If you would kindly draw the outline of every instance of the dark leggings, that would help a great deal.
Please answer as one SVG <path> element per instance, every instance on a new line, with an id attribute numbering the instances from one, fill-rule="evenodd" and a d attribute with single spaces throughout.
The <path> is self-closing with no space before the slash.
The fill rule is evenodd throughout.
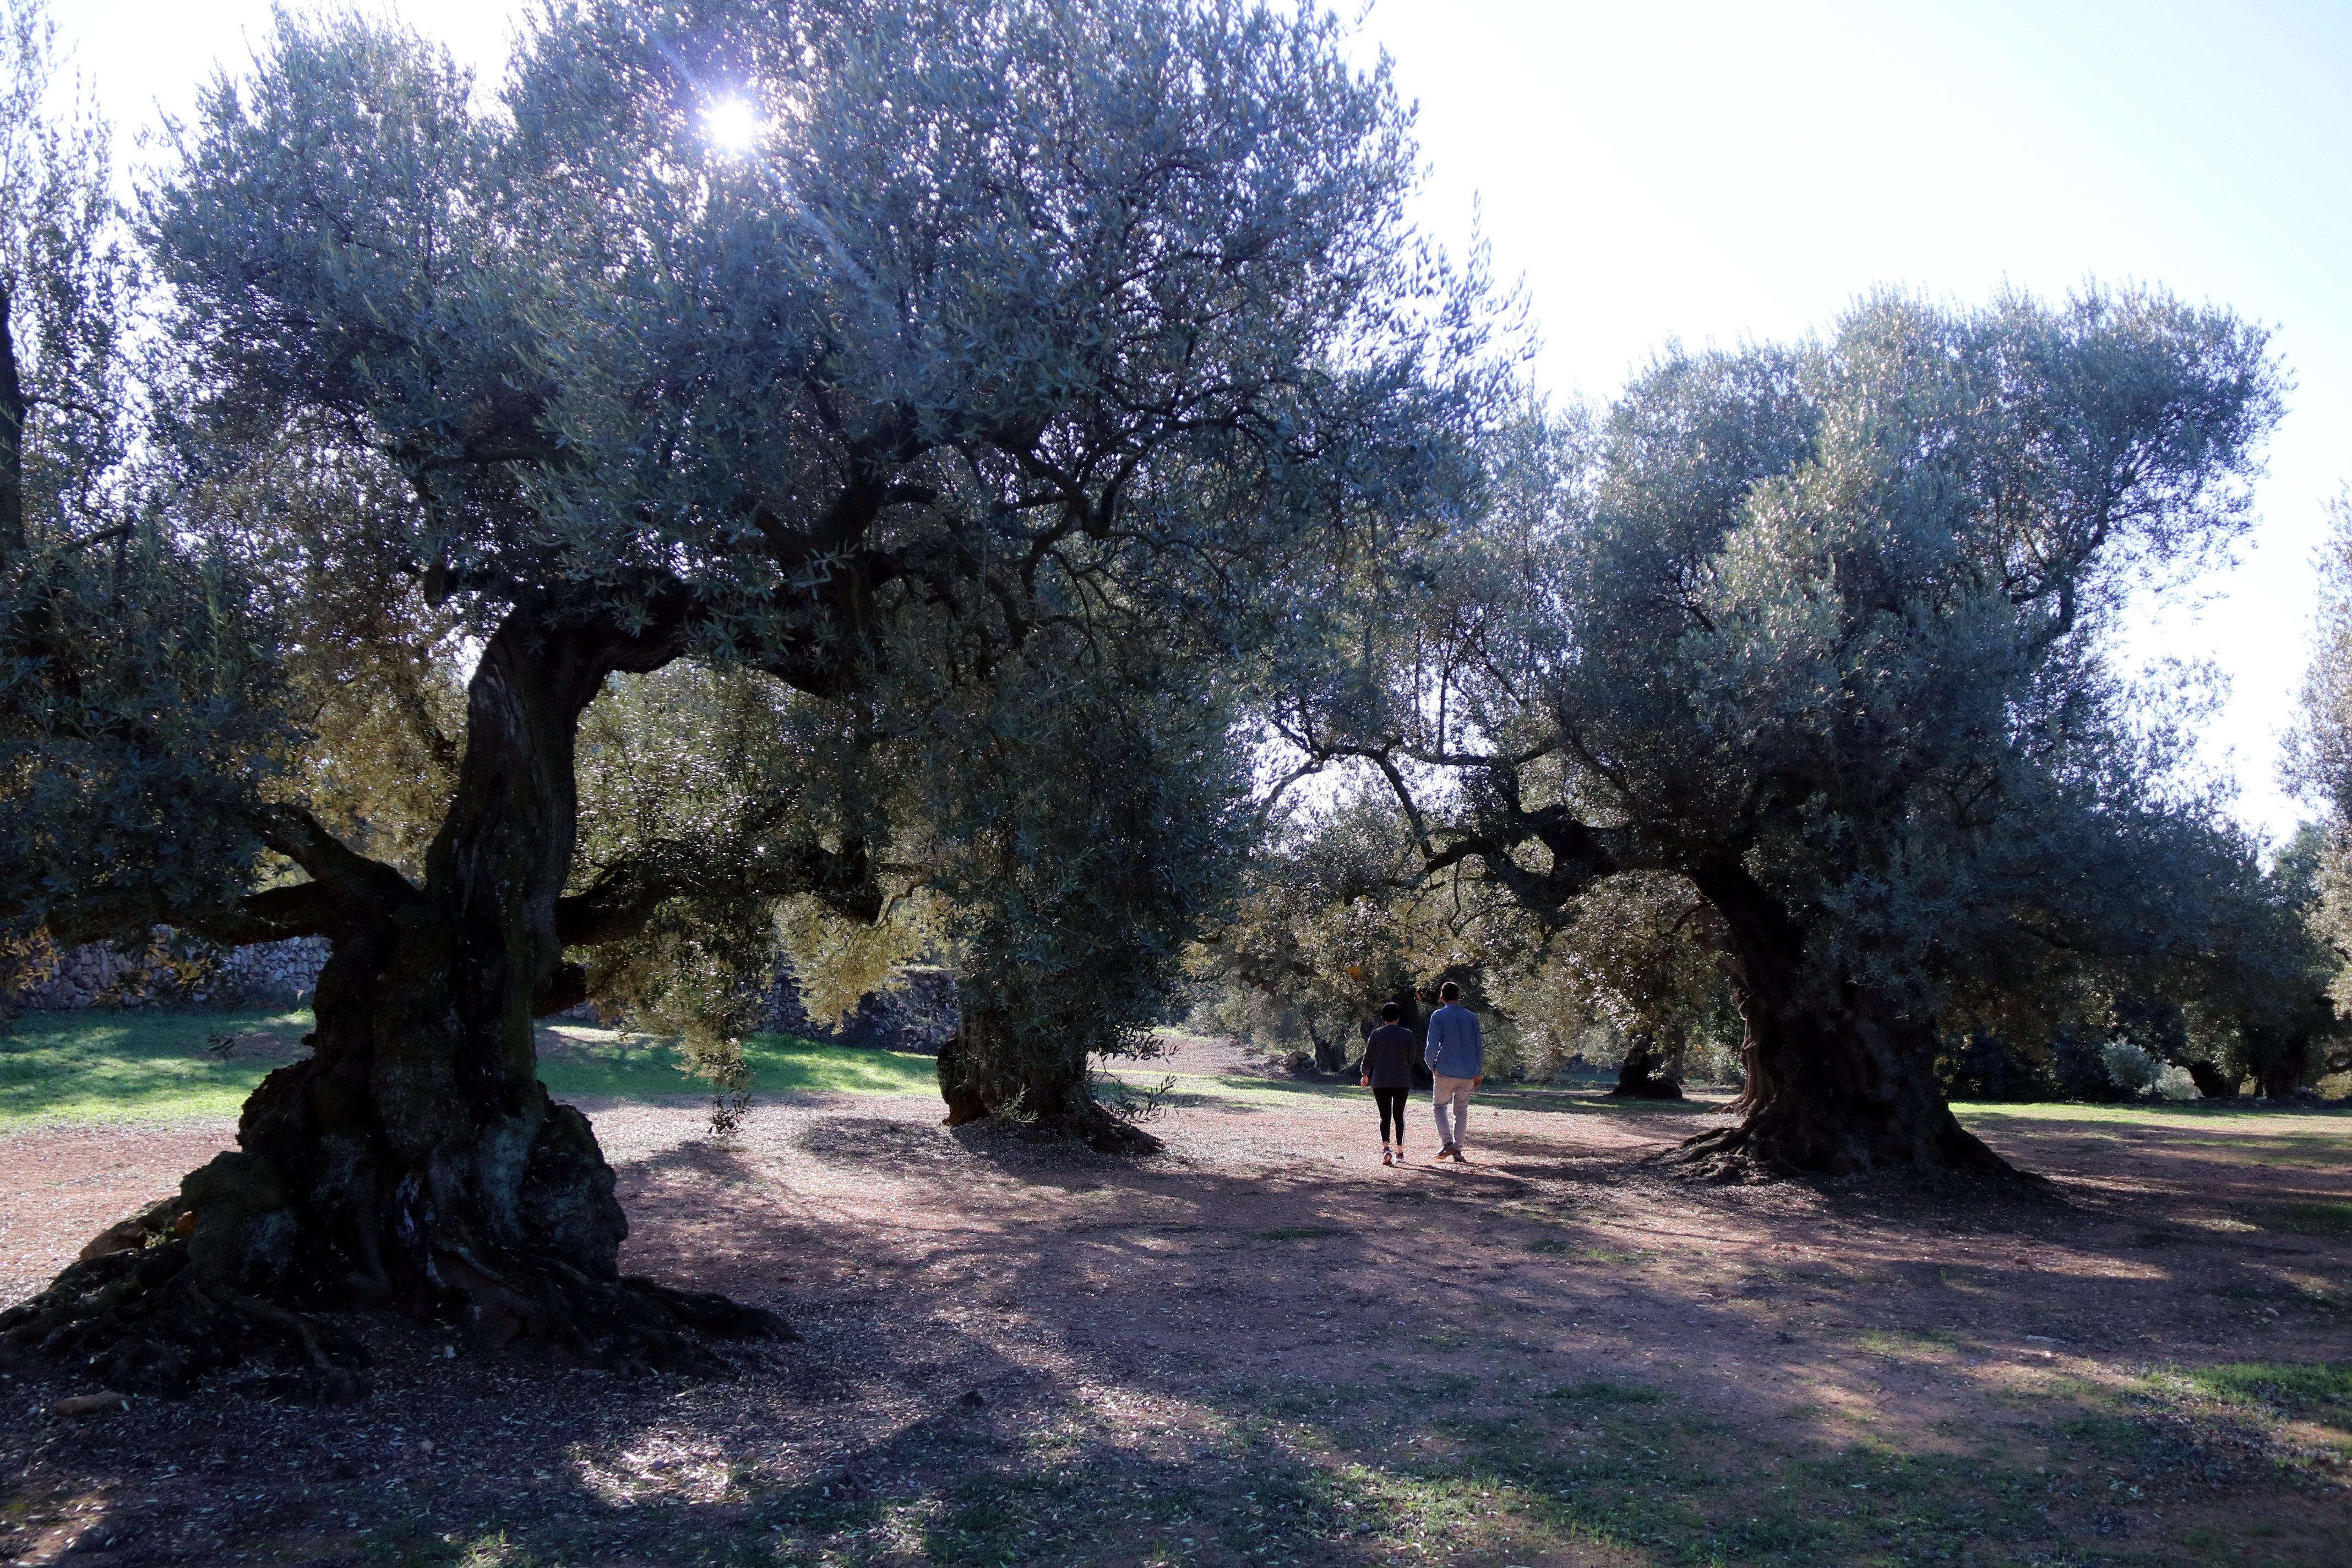
<path id="1" fill-rule="evenodd" d="M 1372 1091 L 1380 1114 L 1381 1134 L 1384 1144 L 1391 1142 L 1391 1130 L 1393 1123 L 1395 1143 L 1402 1147 L 1404 1126 L 1404 1110 L 1410 1091 L 1407 1087 L 1374 1088 Z"/>

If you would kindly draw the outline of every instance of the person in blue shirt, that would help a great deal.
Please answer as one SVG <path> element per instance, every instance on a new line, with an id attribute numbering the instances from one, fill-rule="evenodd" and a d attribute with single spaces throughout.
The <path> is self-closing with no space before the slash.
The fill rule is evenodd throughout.
<path id="1" fill-rule="evenodd" d="M 1435 1159 L 1465 1163 L 1461 1147 L 1466 1137 L 1467 1110 L 1471 1095 L 1483 1079 L 1483 1038 L 1477 1017 L 1459 1004 L 1460 987 L 1449 980 L 1439 990 L 1440 1007 L 1430 1016 L 1424 1058 L 1433 1077 L 1433 1109 L 1441 1148 Z M 1449 1105 L 1454 1114 L 1449 1127 Z"/>

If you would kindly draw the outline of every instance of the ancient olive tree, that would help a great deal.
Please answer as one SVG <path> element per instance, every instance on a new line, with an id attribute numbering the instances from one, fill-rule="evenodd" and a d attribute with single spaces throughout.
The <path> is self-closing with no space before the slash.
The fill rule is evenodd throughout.
<path id="1" fill-rule="evenodd" d="M 352 19 L 283 24 L 247 79 L 215 82 L 142 214 L 174 377 L 163 444 L 184 456 L 175 494 L 244 560 L 302 576 L 304 605 L 394 607 L 401 647 L 447 635 L 470 654 L 460 710 L 415 658 L 362 646 L 343 665 L 416 721 L 368 744 L 415 760 L 410 798 L 439 798 L 429 835 L 347 833 L 308 795 L 317 766 L 258 780 L 232 755 L 199 763 L 243 789 L 239 834 L 271 852 L 243 886 L 151 879 L 115 921 L 163 919 L 231 940 L 325 934 L 313 1056 L 264 1081 L 226 1154 L 152 1215 L 152 1245 L 87 1261 L 9 1321 L 17 1343 L 99 1357 L 121 1385 L 181 1383 L 257 1335 L 298 1339 L 323 1370 L 353 1353 L 289 1306 L 379 1301 L 456 1318 L 483 1340 L 541 1336 L 613 1361 L 693 1357 L 690 1331 L 772 1331 L 762 1315 L 617 1276 L 625 1222 L 589 1124 L 536 1081 L 532 1021 L 584 995 L 603 948 L 640 940 L 678 908 L 814 896 L 858 919 L 879 911 L 888 872 L 861 791 L 810 788 L 785 812 L 734 779 L 712 786 L 728 810 L 686 832 L 591 834 L 614 858 L 583 863 L 580 723 L 616 679 L 688 664 L 775 683 L 829 714 L 832 735 L 911 746 L 957 776 L 935 718 L 961 711 L 1014 731 L 1043 711 L 1063 734 L 1002 752 L 1086 756 L 1084 725 L 1139 724 L 1119 744 L 1196 760 L 1218 720 L 1161 721 L 1120 694 L 1116 647 L 1234 648 L 1252 635 L 1254 587 L 1306 530 L 1346 524 L 1320 498 L 1333 451 L 1370 451 L 1414 419 L 1424 345 L 1398 208 L 1413 167 L 1403 112 L 1382 78 L 1351 71 L 1330 18 L 1174 0 L 1035 4 L 605 4 L 552 8 L 531 22 L 493 110 L 444 55 L 410 36 Z M 1184 762 L 1178 795 L 1096 794 L 1087 809 L 1140 824 L 1121 854 L 1214 839 L 1224 792 L 1206 763 Z M 997 831 L 1052 805 L 975 739 L 967 771 L 1005 810 L 932 814 Z M 367 493 L 365 505 L 267 505 L 272 465 Z M 972 874 L 1026 867 L 1022 841 L 962 844 Z M 142 823 L 156 855 L 212 826 L 203 814 Z M 1054 1003 L 997 988 L 1003 1029 L 1025 1028 Z M 760 125 L 750 146 L 705 134 L 714 114 Z"/>
<path id="2" fill-rule="evenodd" d="M 1095 1060 L 1156 1055 L 1150 1028 L 1167 1011 L 1189 939 L 1228 903 L 1251 827 L 1231 699 L 1211 671 L 1137 641 L 1096 664 L 1067 649 L 1049 663 L 1053 634 L 1042 634 L 1018 666 L 1009 663 L 922 771 L 926 842 L 913 848 L 940 931 L 960 967 L 961 1026 L 940 1054 L 940 1080 L 951 1123 L 992 1114 L 1082 1138 L 1102 1151 L 1149 1151 L 1158 1141 L 1096 1102 L 1089 1072 Z"/>
<path id="3" fill-rule="evenodd" d="M 2225 969 L 2252 859 L 2208 802 L 2175 782 L 2181 736 L 2135 698 L 2106 653 L 2126 592 L 2208 559 L 2244 527 L 2255 447 L 2278 414 L 2280 380 L 2257 329 L 2157 294 L 2091 292 L 2057 308 L 2014 296 L 1973 312 L 1881 297 L 1858 307 L 1826 338 L 1791 347 L 1665 356 L 1595 422 L 1531 420 L 1496 442 L 1496 489 L 1480 521 L 1415 567 L 1432 585 L 1379 703 L 1354 675 L 1292 731 L 1307 750 L 1370 757 L 1416 805 L 1433 864 L 1469 863 L 1535 912 L 1555 913 L 1629 874 L 1678 878 L 1710 910 L 1745 1026 L 1742 1119 L 1689 1152 L 1716 1173 L 2006 1168 L 1950 1116 L 1932 1070 L 1939 1031 L 1978 1018 L 2024 1030 L 2092 971 L 2112 991 L 2149 972 Z"/>

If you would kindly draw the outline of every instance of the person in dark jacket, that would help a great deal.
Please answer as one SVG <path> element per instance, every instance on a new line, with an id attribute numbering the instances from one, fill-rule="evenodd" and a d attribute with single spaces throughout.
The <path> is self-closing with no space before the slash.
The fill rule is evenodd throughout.
<path id="1" fill-rule="evenodd" d="M 1383 1166 L 1403 1163 L 1404 1109 L 1412 1084 L 1412 1061 L 1418 1043 L 1412 1031 L 1401 1024 L 1401 1008 L 1397 1003 L 1388 1003 L 1381 1009 L 1383 1023 L 1366 1038 L 1360 1084 L 1370 1087 L 1380 1113 Z M 1394 1136 L 1393 1154 L 1391 1146 L 1391 1125 Z"/>

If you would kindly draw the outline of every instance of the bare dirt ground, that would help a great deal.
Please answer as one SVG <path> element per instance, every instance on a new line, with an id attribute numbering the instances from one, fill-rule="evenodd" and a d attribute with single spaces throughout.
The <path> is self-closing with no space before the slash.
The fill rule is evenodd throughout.
<path id="1" fill-rule="evenodd" d="M 2342 1394 L 2352 1306 L 2352 1121 L 2344 1114 L 1983 1115 L 1973 1125 L 2009 1159 L 2053 1180 L 2044 1200 L 1903 1194 L 1868 1186 L 1694 1187 L 1643 1160 L 1717 1121 L 1712 1106 L 1612 1107 L 1591 1095 L 1489 1094 L 1475 1111 L 1469 1167 L 1433 1166 L 1425 1102 L 1415 1101 L 1412 1164 L 1382 1170 L 1368 1095 L 1247 1078 L 1219 1047 L 1186 1043 L 1160 1157 L 1130 1162 L 1025 1142 L 1003 1127 L 943 1131 L 929 1099 L 812 1094 L 759 1105 L 731 1147 L 709 1141 L 699 1105 L 591 1107 L 634 1226 L 625 1268 L 776 1308 L 804 1340 L 742 1354 L 735 1379 L 624 1381 L 510 1352 L 477 1352 L 436 1325 L 370 1326 L 375 1394 L 362 1405 L 308 1410 L 223 1388 L 79 1420 L 44 1414 L 73 1381 L 0 1381 L 0 1561 L 557 1563 L 1460 1563 L 2352 1562 L 2352 1416 Z M 102 1226 L 166 1192 L 234 1132 L 210 1122 L 37 1129 L 0 1142 L 0 1299 L 33 1292 Z"/>

